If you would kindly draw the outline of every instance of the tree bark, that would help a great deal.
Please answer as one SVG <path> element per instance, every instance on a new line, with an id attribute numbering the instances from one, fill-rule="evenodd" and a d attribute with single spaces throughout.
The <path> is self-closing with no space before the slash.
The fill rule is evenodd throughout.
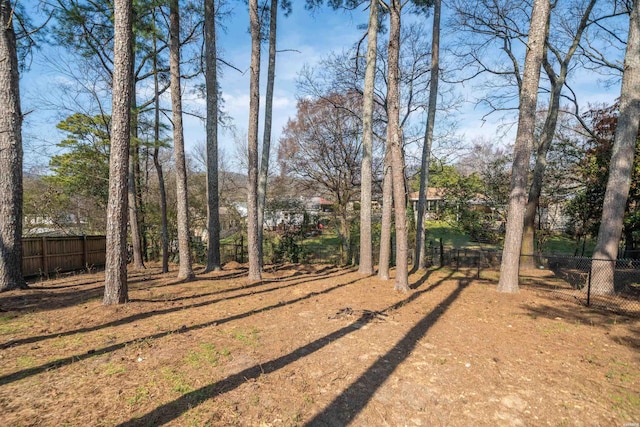
<path id="1" fill-rule="evenodd" d="M 378 0 L 371 0 L 367 40 L 367 53 L 363 97 L 363 152 L 361 166 L 360 230 L 359 273 L 365 275 L 373 275 L 372 236 L 372 163 L 373 141 L 373 107 L 377 50 L 378 16 Z"/>
<path id="2" fill-rule="evenodd" d="M 154 35 L 153 46 L 155 55 L 153 57 L 154 83 L 155 98 L 154 103 L 154 145 L 153 160 L 157 175 L 159 188 L 161 215 L 161 234 L 162 256 L 162 273 L 167 273 L 169 270 L 168 266 L 169 252 L 169 242 L 167 212 L 167 201 L 165 183 L 163 169 L 159 157 L 159 153 L 161 144 L 160 121 L 160 104 L 159 81 L 157 57 L 158 57 L 157 42 L 157 36 Z M 154 13 L 154 24 L 156 18 Z"/>
<path id="3" fill-rule="evenodd" d="M 277 20 L 278 0 L 271 0 L 270 11 L 269 49 L 266 92 L 265 103 L 265 118 L 263 139 L 262 152 L 258 182 L 258 203 L 257 207 L 258 239 L 259 258 L 261 267 L 264 264 L 263 253 L 264 210 L 266 203 L 266 195 L 269 164 L 272 123 L 273 99 L 276 60 Z"/>
<path id="4" fill-rule="evenodd" d="M 640 48 L 640 19 L 639 0 L 634 0 L 630 16 L 629 28 L 622 81 L 620 101 L 620 107 L 610 165 L 601 219 L 596 246 L 592 259 L 591 278 L 591 292 L 595 294 L 615 294 L 614 278 L 615 266 L 623 225 L 623 219 L 630 188 L 634 156 L 640 122 L 640 56 L 638 52 Z"/>
<path id="5" fill-rule="evenodd" d="M 389 268 L 391 257 L 391 237 L 392 225 L 393 203 L 393 181 L 390 163 L 390 153 L 388 147 L 385 154 L 383 178 L 383 200 L 381 226 L 380 247 L 378 271 L 378 277 L 384 280 L 390 279 Z"/>
<path id="6" fill-rule="evenodd" d="M 547 58 L 547 48 L 543 56 L 543 66 L 549 79 L 551 88 L 548 110 L 540 137 L 533 174 L 524 216 L 524 233 L 521 251 L 522 258 L 521 263 L 521 268 L 535 268 L 534 256 L 535 246 L 535 219 L 538 208 L 547 166 L 547 155 L 555 135 L 559 113 L 561 95 L 569 70 L 569 65 L 578 46 L 592 10 L 597 0 L 590 0 L 586 7 L 576 31 L 571 45 L 560 63 L 560 69 L 557 75 Z M 547 40 L 549 30 L 547 26 Z"/>
<path id="7" fill-rule="evenodd" d="M 133 254 L 133 267 L 136 269 L 144 269 L 142 242 L 140 228 L 138 203 L 136 187 L 137 187 L 136 170 L 139 166 L 139 150 L 137 138 L 137 124 L 138 124 L 136 106 L 137 102 L 135 82 L 132 82 L 131 101 L 132 118 L 131 122 L 131 134 L 128 180 L 128 202 L 129 224 Z"/>
<path id="8" fill-rule="evenodd" d="M 0 37 L 0 169 L 0 246 L 0 291 L 5 291 L 27 287 L 22 274 L 22 228 L 23 206 L 23 174 L 22 170 L 23 152 L 21 131 L 22 127 L 22 116 L 20 103 L 19 80 L 19 74 L 16 37 L 12 20 L 14 11 L 9 0 L 0 0 L 0 24 L 2 25 Z"/>
<path id="9" fill-rule="evenodd" d="M 425 217 L 426 200 L 428 191 L 430 158 L 433 138 L 437 101 L 439 74 L 439 44 L 440 32 L 441 0 L 434 0 L 434 6 L 431 67 L 430 82 L 430 89 L 427 120 L 423 145 L 421 166 L 419 196 L 417 213 L 416 236 L 416 242 L 414 262 L 414 270 L 424 270 L 427 268 L 426 261 L 426 255 L 424 245 L 426 240 Z"/>
<path id="10" fill-rule="evenodd" d="M 388 56 L 388 92 L 387 96 L 388 112 L 387 143 L 391 156 L 393 183 L 393 192 L 396 238 L 396 262 L 395 289 L 405 291 L 409 290 L 408 279 L 408 239 L 406 209 L 406 192 L 404 172 L 404 161 L 403 144 L 399 120 L 399 61 L 401 18 L 401 5 L 400 0 L 390 0 L 390 18 Z"/>
<path id="11" fill-rule="evenodd" d="M 249 5 L 251 40 L 252 39 L 250 73 L 250 104 L 248 134 L 248 200 L 247 209 L 248 213 L 247 224 L 249 268 L 248 276 L 250 280 L 257 281 L 261 280 L 260 252 L 259 248 L 257 206 L 258 178 L 258 130 L 259 108 L 259 86 L 260 64 L 260 41 L 261 35 L 257 0 L 250 0 Z"/>
<path id="12" fill-rule="evenodd" d="M 551 3 L 547 0 L 534 0 L 521 88 L 518 127 L 514 149 L 514 153 L 505 240 L 503 251 L 498 291 L 503 292 L 519 292 L 519 261 L 522 242 L 524 213 L 531 149 L 534 136 L 535 118 L 539 81 Z"/>
<path id="13" fill-rule="evenodd" d="M 133 78 L 132 65 L 133 61 L 132 44 L 132 0 L 114 0 L 114 62 L 112 100 L 112 120 L 109 177 L 109 194 L 107 210 L 105 284 L 103 304 L 109 305 L 126 303 L 128 299 L 126 238 L 127 228 L 127 181 L 130 138 L 131 91 Z"/>
<path id="14" fill-rule="evenodd" d="M 179 39 L 180 29 L 179 7 L 178 0 L 170 0 L 170 69 L 174 152 L 176 167 L 177 218 L 179 257 L 179 265 L 178 280 L 191 280 L 194 276 L 192 268 L 192 259 L 190 249 L 190 241 L 188 207 L 187 188 L 187 179 L 183 132 L 180 72 L 180 43 Z"/>
<path id="15" fill-rule="evenodd" d="M 215 12 L 215 0 L 205 0 L 205 19 L 204 23 L 205 35 L 205 45 L 206 67 L 205 73 L 207 114 L 206 124 L 207 144 L 207 225 L 208 232 L 207 249 L 207 263 L 205 272 L 221 270 L 220 243 L 219 191 L 218 172 L 218 99 L 217 63 Z"/>
<path id="16" fill-rule="evenodd" d="M 167 273 L 169 270 L 168 264 L 169 258 L 169 240 L 168 231 L 167 208 L 167 201 L 165 183 L 163 169 L 159 159 L 159 146 L 154 149 L 153 161 L 158 178 L 160 202 L 161 214 L 161 228 L 162 262 L 162 273 Z"/>

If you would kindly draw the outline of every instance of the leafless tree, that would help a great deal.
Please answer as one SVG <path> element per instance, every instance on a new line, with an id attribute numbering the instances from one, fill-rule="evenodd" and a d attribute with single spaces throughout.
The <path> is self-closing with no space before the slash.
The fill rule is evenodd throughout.
<path id="1" fill-rule="evenodd" d="M 393 207 L 393 178 L 391 173 L 390 158 L 390 153 L 387 152 L 384 159 L 383 174 L 382 216 L 381 223 L 380 249 L 378 271 L 378 277 L 387 281 L 390 277 L 389 271 L 391 258 L 391 243 Z"/>
<path id="2" fill-rule="evenodd" d="M 257 210 L 258 236 L 258 248 L 260 253 L 259 258 L 262 267 L 263 261 L 263 253 L 262 248 L 264 224 L 264 212 L 266 199 L 270 152 L 273 105 L 273 96 L 275 76 L 277 29 L 278 0 L 271 0 L 270 10 L 269 31 L 269 48 L 267 78 L 267 82 L 265 104 L 265 115 L 264 130 L 262 146 L 262 153 L 260 161 L 260 167 L 258 179 Z"/>
<path id="3" fill-rule="evenodd" d="M 377 0 L 371 0 L 369 7 L 370 11 L 368 27 L 366 65 L 363 94 L 362 128 L 363 132 L 362 142 L 363 150 L 361 166 L 360 226 L 360 249 L 359 274 L 369 275 L 373 274 L 372 225 L 372 177 L 373 135 L 373 120 L 375 77 L 377 50 L 377 37 L 379 24 L 378 17 L 379 4 Z"/>
<path id="4" fill-rule="evenodd" d="M 183 280 L 189 280 L 194 277 L 190 247 L 190 239 L 187 184 L 187 174 L 185 161 L 184 140 L 182 114 L 180 59 L 180 25 L 179 4 L 178 0 L 170 0 L 170 37 L 169 41 L 172 109 L 174 154 L 176 166 L 177 221 L 178 230 L 179 260 L 179 266 L 178 279 Z"/>
<path id="5" fill-rule="evenodd" d="M 165 182 L 164 171 L 160 160 L 161 136 L 161 122 L 160 115 L 161 111 L 159 94 L 160 92 L 160 80 L 158 62 L 158 55 L 157 35 L 154 33 L 153 46 L 153 50 L 157 54 L 153 56 L 153 67 L 154 93 L 156 94 L 154 102 L 154 121 L 153 126 L 154 136 L 153 153 L 152 157 L 158 180 L 158 190 L 160 198 L 161 232 L 161 241 L 162 253 L 161 258 L 162 272 L 166 274 L 169 270 L 169 238 L 167 208 L 167 196 Z M 154 13 L 154 23 L 156 22 L 155 11 Z"/>
<path id="6" fill-rule="evenodd" d="M 206 130 L 207 137 L 206 152 L 207 187 L 207 249 L 207 263 L 205 271 L 216 271 L 221 269 L 220 244 L 219 190 L 218 155 L 218 119 L 219 115 L 218 102 L 218 85 L 217 72 L 216 25 L 215 0 L 205 0 L 204 4 L 205 10 L 204 22 L 205 38 L 205 63 L 206 101 L 207 107 Z"/>
<path id="7" fill-rule="evenodd" d="M 522 242 L 524 211 L 526 200 L 527 181 L 529 170 L 529 162 L 534 135 L 535 121 L 540 74 L 545 47 L 545 42 L 549 20 L 550 4 L 549 0 L 534 0 L 530 26 L 520 94 L 518 129 L 515 143 L 505 240 L 503 251 L 498 291 L 505 292 L 517 292 L 519 288 L 519 265 L 520 251 Z"/>
<path id="8" fill-rule="evenodd" d="M 441 0 L 435 0 L 434 7 L 432 38 L 431 72 L 429 102 L 427 120 L 423 145 L 420 175 L 419 202 L 418 200 L 416 231 L 416 239 L 414 263 L 414 269 L 426 269 L 426 255 L 424 246 L 426 238 L 424 219 L 426 204 L 426 197 L 428 185 L 429 167 L 433 142 L 433 137 L 438 94 L 439 72 L 440 23 L 441 15 Z"/>
<path id="9" fill-rule="evenodd" d="M 620 107 L 603 207 L 602 216 L 595 250 L 593 256 L 591 275 L 592 291 L 597 294 L 611 294 L 615 293 L 614 280 L 615 262 L 623 226 L 623 218 L 630 187 L 636 144 L 640 122 L 640 56 L 637 52 L 640 48 L 640 11 L 639 0 L 633 0 L 629 23 L 629 27 L 620 100 Z"/>
<path id="10" fill-rule="evenodd" d="M 388 110 L 387 137 L 386 146 L 390 156 L 391 171 L 393 179 L 393 194 L 396 237 L 396 262 L 395 289 L 404 291 L 408 291 L 408 231 L 406 211 L 405 162 L 404 163 L 403 141 L 399 117 L 399 102 L 400 98 L 399 83 L 399 63 L 400 41 L 401 11 L 401 0 L 390 0 L 389 5 L 390 22 L 389 31 L 388 62 L 388 85 L 387 100 Z"/>
<path id="11" fill-rule="evenodd" d="M 287 173 L 301 179 L 302 183 L 308 183 L 309 188 L 327 195 L 333 200 L 339 225 L 337 231 L 341 241 L 342 262 L 346 263 L 351 261 L 352 250 L 350 235 L 351 224 L 353 217 L 350 208 L 357 198 L 362 151 L 361 126 L 359 118 L 348 112 L 362 103 L 359 93 L 350 94 L 336 94 L 316 100 L 303 99 L 298 102 L 297 115 L 287 123 L 280 141 L 278 158 L 281 164 L 281 169 Z M 335 108 L 343 104 L 346 108 Z"/>
<path id="12" fill-rule="evenodd" d="M 460 37 L 467 41 L 471 35 L 473 43 L 459 43 L 456 51 L 464 69 L 474 71 L 466 73 L 465 78 L 485 77 L 482 94 L 477 101 L 490 106 L 489 114 L 514 110 L 522 84 L 520 50 L 526 46 L 525 29 L 529 21 L 530 2 L 519 0 L 514 1 L 494 0 L 476 2 L 456 0 L 454 4 L 455 12 L 454 26 L 462 30 Z M 549 94 L 548 105 L 543 125 L 536 142 L 535 165 L 525 212 L 523 241 L 521 249 L 524 256 L 521 262 L 522 267 L 533 267 L 534 261 L 535 221 L 544 181 L 548 153 L 556 136 L 558 119 L 561 109 L 561 99 L 568 99 L 574 106 L 572 113 L 580 118 L 577 99 L 568 84 L 569 73 L 576 68 L 576 53 L 585 53 L 580 47 L 585 32 L 589 26 L 598 27 L 601 20 L 610 19 L 610 10 L 594 10 L 596 0 L 554 2 L 550 13 L 543 62 L 546 80 L 541 86 L 541 92 Z M 488 56 L 490 51 L 498 53 Z"/>
<path id="13" fill-rule="evenodd" d="M 584 9 L 577 24 L 570 26 L 568 22 L 565 28 L 575 28 L 569 46 L 564 52 L 547 37 L 547 47 L 543 56 L 543 67 L 549 82 L 550 89 L 548 109 L 543 127 L 537 145 L 536 160 L 530 186 L 524 219 L 524 233 L 521 253 L 526 256 L 522 259 L 521 266 L 534 268 L 534 257 L 530 256 L 534 253 L 535 229 L 535 221 L 543 186 L 543 182 L 547 166 L 547 156 L 556 134 L 562 94 L 572 62 L 573 57 L 579 45 L 583 32 L 588 25 L 590 14 L 597 0 L 589 0 Z M 558 64 L 559 72 L 554 69 L 554 63 Z"/>
<path id="14" fill-rule="evenodd" d="M 261 30 L 257 0 L 249 0 L 249 9 L 251 40 L 252 40 L 250 72 L 250 104 L 248 134 L 248 174 L 247 233 L 248 237 L 249 279 L 255 281 L 261 280 L 262 276 L 261 270 L 258 227 L 262 225 L 258 223 L 257 207 L 258 201 L 258 132 L 259 110 L 259 88 L 260 66 L 260 46 Z"/>

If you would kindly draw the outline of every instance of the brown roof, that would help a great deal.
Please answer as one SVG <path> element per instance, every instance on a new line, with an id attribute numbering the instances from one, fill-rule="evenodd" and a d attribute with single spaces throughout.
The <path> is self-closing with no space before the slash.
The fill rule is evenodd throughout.
<path id="1" fill-rule="evenodd" d="M 429 187 L 427 190 L 427 200 L 443 200 L 445 192 L 443 188 L 439 188 Z M 409 201 L 417 201 L 419 197 L 419 191 L 409 193 Z"/>

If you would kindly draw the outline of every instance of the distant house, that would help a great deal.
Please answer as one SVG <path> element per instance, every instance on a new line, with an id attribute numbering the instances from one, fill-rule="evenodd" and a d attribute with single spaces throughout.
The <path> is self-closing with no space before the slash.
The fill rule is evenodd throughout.
<path id="1" fill-rule="evenodd" d="M 238 206 L 219 206 L 219 212 L 220 234 L 221 238 L 225 238 L 233 234 L 242 228 L 242 223 L 246 218 L 246 207 Z M 206 227 L 197 227 L 192 230 L 193 235 L 201 238 L 204 243 L 208 240 L 208 231 Z"/>
<path id="2" fill-rule="evenodd" d="M 315 213 L 324 212 L 333 212 L 333 207 L 334 203 L 331 201 L 318 196 L 312 198 L 305 202 L 305 207 L 307 211 Z"/>
<path id="3" fill-rule="evenodd" d="M 299 227 L 305 222 L 305 214 L 311 222 L 315 222 L 324 213 L 333 212 L 333 202 L 318 196 L 309 198 L 301 197 L 280 200 L 273 204 L 271 208 L 267 207 L 264 218 L 264 228 L 274 230 L 283 227 Z"/>
<path id="4" fill-rule="evenodd" d="M 23 219 L 23 235 L 28 236 L 51 236 L 80 235 L 85 234 L 84 228 L 87 222 L 74 214 L 62 214 L 55 218 L 47 216 L 35 215 L 25 215 Z"/>
<path id="5" fill-rule="evenodd" d="M 445 189 L 429 187 L 427 192 L 425 212 L 426 219 L 437 219 L 444 207 L 445 197 Z M 417 220 L 417 216 L 419 197 L 419 192 L 416 191 L 409 194 L 409 201 L 412 206 L 415 218 L 413 219 Z"/>

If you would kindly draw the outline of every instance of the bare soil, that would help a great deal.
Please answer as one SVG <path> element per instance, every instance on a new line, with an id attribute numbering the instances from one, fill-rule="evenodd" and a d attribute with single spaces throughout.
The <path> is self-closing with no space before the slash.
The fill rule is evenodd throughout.
<path id="1" fill-rule="evenodd" d="M 101 304 L 103 273 L 81 274 L 32 283 L 29 290 L 0 294 L 0 426 L 154 426 L 159 425 L 194 426 L 345 426 L 516 426 L 523 425 L 620 426 L 640 424 L 640 319 L 592 309 L 558 297 L 547 285 L 557 279 L 547 270 L 526 278 L 519 294 L 497 294 L 494 280 L 476 280 L 474 271 L 432 270 L 411 275 L 412 289 L 406 293 L 393 291 L 393 282 L 359 275 L 355 270 L 326 266 L 290 265 L 267 269 L 261 283 L 248 282 L 244 266 L 235 264 L 215 273 L 201 274 L 193 282 L 177 283 L 175 271 L 163 276 L 156 267 L 130 273 L 130 304 L 106 307 Z"/>

